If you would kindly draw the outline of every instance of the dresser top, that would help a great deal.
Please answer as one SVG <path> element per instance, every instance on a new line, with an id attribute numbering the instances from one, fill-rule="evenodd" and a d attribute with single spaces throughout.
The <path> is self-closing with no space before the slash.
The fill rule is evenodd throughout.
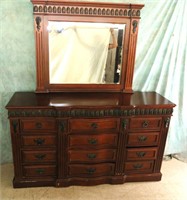
<path id="1" fill-rule="evenodd" d="M 148 106 L 155 107 L 159 106 L 168 107 L 173 107 L 176 105 L 162 96 L 155 92 L 134 92 L 133 94 L 119 93 L 62 93 L 47 93 L 39 94 L 32 92 L 16 92 L 12 97 L 6 107 L 7 109 L 22 108 L 38 108 L 61 107 L 116 107 L 121 106 L 138 107 L 145 106 L 150 107 Z"/>

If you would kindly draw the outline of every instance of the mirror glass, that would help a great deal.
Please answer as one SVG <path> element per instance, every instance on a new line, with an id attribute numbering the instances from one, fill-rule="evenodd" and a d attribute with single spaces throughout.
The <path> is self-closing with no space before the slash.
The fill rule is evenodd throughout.
<path id="1" fill-rule="evenodd" d="M 123 40 L 125 33 L 125 24 L 96 23 L 78 22 L 65 22 L 49 21 L 48 24 L 49 52 L 49 80 L 50 84 L 118 84 L 120 81 L 120 75 L 122 63 L 122 54 Z"/>

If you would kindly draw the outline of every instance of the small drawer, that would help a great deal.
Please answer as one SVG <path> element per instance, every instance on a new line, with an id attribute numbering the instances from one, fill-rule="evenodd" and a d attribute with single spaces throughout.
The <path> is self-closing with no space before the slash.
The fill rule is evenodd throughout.
<path id="1" fill-rule="evenodd" d="M 136 161 L 132 162 L 126 162 L 125 165 L 125 172 L 126 174 L 135 173 L 133 174 L 140 173 L 151 173 L 153 170 L 154 165 L 154 161 Z"/>
<path id="2" fill-rule="evenodd" d="M 147 132 L 143 133 L 129 133 L 127 137 L 127 146 L 154 146 L 158 145 L 159 136 L 159 132 Z"/>
<path id="3" fill-rule="evenodd" d="M 162 118 L 131 118 L 130 123 L 130 129 L 145 129 L 143 130 L 150 129 L 155 129 L 160 130 L 162 121 Z"/>
<path id="4" fill-rule="evenodd" d="M 31 136 L 23 135 L 21 138 L 22 142 L 22 146 L 28 147 L 31 146 L 45 147 L 48 146 L 55 146 L 56 144 L 56 136 L 52 135 L 43 135 Z"/>
<path id="5" fill-rule="evenodd" d="M 114 174 L 114 167 L 115 165 L 110 163 L 106 163 L 104 164 L 87 165 L 79 165 L 77 164 L 69 165 L 69 173 L 68 173 L 70 177 L 94 177 L 105 176 L 109 176 Z"/>
<path id="6" fill-rule="evenodd" d="M 102 149 L 104 150 L 87 151 L 79 150 L 81 151 L 71 150 L 68 152 L 69 162 L 101 162 L 106 162 L 106 161 L 110 162 L 115 161 L 116 157 L 116 150 L 108 149 Z"/>
<path id="7" fill-rule="evenodd" d="M 56 166 L 54 165 L 38 165 L 36 166 L 23 166 L 23 175 L 27 177 L 39 177 L 52 176 L 56 176 Z"/>
<path id="8" fill-rule="evenodd" d="M 56 151 L 22 151 L 22 158 L 24 163 L 41 163 L 42 161 L 42 163 L 46 162 L 44 163 L 51 162 L 56 162 Z"/>
<path id="9" fill-rule="evenodd" d="M 52 119 L 22 119 L 21 122 L 21 130 L 24 132 L 48 132 L 55 131 L 56 129 L 56 121 Z"/>
<path id="10" fill-rule="evenodd" d="M 157 155 L 157 148 L 135 148 L 131 149 L 127 149 L 126 155 L 126 159 L 127 161 L 138 160 L 151 160 L 156 159 Z"/>
<path id="11" fill-rule="evenodd" d="M 70 120 L 70 132 L 82 132 L 87 131 L 91 132 L 102 131 L 115 131 L 115 132 L 119 130 L 119 119 L 82 119 L 76 120 L 78 119 L 74 119 Z"/>
<path id="12" fill-rule="evenodd" d="M 69 146 L 71 148 L 84 148 L 86 146 L 88 148 L 108 147 L 112 146 L 116 147 L 117 146 L 118 138 L 118 134 L 102 134 L 98 135 L 95 134 L 91 135 L 70 135 L 68 136 Z"/>

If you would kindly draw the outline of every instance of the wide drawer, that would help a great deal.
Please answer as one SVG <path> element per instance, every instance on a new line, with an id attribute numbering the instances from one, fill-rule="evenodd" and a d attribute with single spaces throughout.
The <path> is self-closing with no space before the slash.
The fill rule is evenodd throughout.
<path id="1" fill-rule="evenodd" d="M 79 150 L 81 151 L 75 150 L 70 150 L 68 153 L 68 158 L 69 162 L 103 162 L 107 161 L 110 162 L 115 161 L 116 157 L 116 150 L 110 149 L 105 149 L 101 150 L 87 151 Z"/>
<path id="2" fill-rule="evenodd" d="M 56 162 L 56 151 L 22 151 L 22 159 L 24 163 L 30 163 L 32 162 L 37 163 L 52 162 Z"/>
<path id="3" fill-rule="evenodd" d="M 56 129 L 56 121 L 52 119 L 38 119 L 34 118 L 36 119 L 24 119 L 20 120 L 21 126 L 22 133 L 23 132 L 45 132 L 43 131 L 48 132 L 55 131 Z"/>
<path id="4" fill-rule="evenodd" d="M 87 146 L 88 148 L 95 147 L 101 147 L 105 146 L 106 147 L 113 146 L 117 146 L 118 136 L 118 134 L 104 134 L 96 135 L 98 134 L 93 134 L 91 135 L 70 135 L 68 136 L 69 146 L 71 148 L 79 148 Z"/>
<path id="5" fill-rule="evenodd" d="M 126 162 L 125 165 L 125 172 L 126 174 L 131 173 L 151 173 L 153 170 L 154 165 L 154 161 L 136 161 L 132 162 Z"/>
<path id="6" fill-rule="evenodd" d="M 35 166 L 23 166 L 23 175 L 27 177 L 39 177 L 52 176 L 56 176 L 56 166 L 54 165 L 37 165 Z"/>
<path id="7" fill-rule="evenodd" d="M 68 175 L 72 177 L 89 177 L 106 176 L 113 175 L 114 173 L 114 167 L 115 165 L 110 163 L 107 163 L 103 164 L 87 165 L 81 165 L 75 164 L 69 165 Z"/>
<path id="8" fill-rule="evenodd" d="M 143 130 L 150 129 L 155 129 L 160 130 L 162 121 L 162 120 L 161 116 L 160 118 L 156 117 L 158 118 L 131 118 L 130 123 L 130 129 L 145 129 Z"/>
<path id="9" fill-rule="evenodd" d="M 98 130 L 99 131 L 115 131 L 115 132 L 119 130 L 119 119 L 73 119 L 69 121 L 70 128 L 70 132 L 83 132 L 85 131 L 94 132 Z"/>
<path id="10" fill-rule="evenodd" d="M 126 154 L 126 159 L 127 161 L 138 160 L 151 160 L 156 159 L 157 155 L 157 148 L 135 148 L 131 149 L 127 149 Z"/>
<path id="11" fill-rule="evenodd" d="M 24 146 L 37 146 L 42 147 L 51 146 L 55 146 L 56 144 L 56 136 L 54 135 L 36 135 L 38 136 L 34 135 L 35 136 L 22 135 L 22 139 L 21 139 L 23 147 Z"/>
<path id="12" fill-rule="evenodd" d="M 127 137 L 127 146 L 154 146 L 158 145 L 159 135 L 161 133 L 157 132 L 147 132 L 143 133 L 141 132 L 139 133 L 129 133 Z"/>

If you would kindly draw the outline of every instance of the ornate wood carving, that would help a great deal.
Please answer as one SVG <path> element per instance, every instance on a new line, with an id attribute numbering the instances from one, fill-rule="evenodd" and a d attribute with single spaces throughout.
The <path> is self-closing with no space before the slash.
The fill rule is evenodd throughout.
<path id="1" fill-rule="evenodd" d="M 92 109 L 94 110 L 89 109 L 89 110 L 85 109 L 81 109 L 61 110 L 51 110 L 53 109 L 45 110 L 21 110 L 17 110 L 9 111 L 8 113 L 9 117 L 56 117 L 102 117 L 111 116 L 115 117 L 122 116 L 128 116 L 137 115 L 135 116 L 142 115 L 168 115 L 172 114 L 173 110 L 172 108 L 164 109 L 151 108 L 147 109 L 143 108 L 136 108 L 134 109 Z"/>
<path id="2" fill-rule="evenodd" d="M 41 25 L 40 26 L 41 22 L 41 17 L 36 17 L 35 19 L 37 27 L 36 25 L 36 27 L 38 31 L 40 31 Z"/>
<path id="3" fill-rule="evenodd" d="M 52 15 L 50 14 L 57 15 L 76 15 L 83 16 L 81 15 L 94 16 L 109 16 L 107 17 L 113 16 L 118 17 L 116 16 L 125 17 L 140 17 L 140 9 L 135 9 L 137 8 L 131 9 L 130 7 L 125 9 L 126 8 L 111 8 L 99 7 L 99 8 L 93 5 L 87 6 L 82 5 L 80 6 L 73 6 L 55 5 L 48 5 L 34 4 L 33 6 L 33 10 L 34 14 L 43 14 L 48 15 L 46 14 Z"/>
<path id="4" fill-rule="evenodd" d="M 137 20 L 133 20 L 132 24 L 133 26 L 133 33 L 135 33 L 137 28 L 138 24 Z"/>

